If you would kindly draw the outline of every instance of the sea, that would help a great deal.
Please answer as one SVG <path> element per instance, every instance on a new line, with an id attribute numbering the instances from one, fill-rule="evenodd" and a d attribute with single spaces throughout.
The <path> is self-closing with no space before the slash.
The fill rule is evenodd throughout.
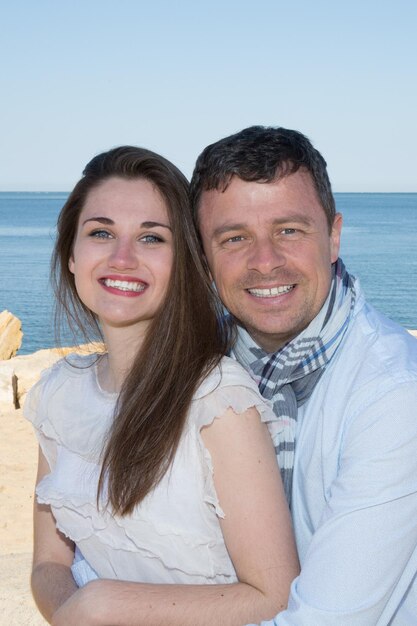
<path id="1" fill-rule="evenodd" d="M 359 278 L 368 300 L 382 312 L 406 328 L 417 329 L 417 193 L 335 193 L 337 209 L 343 214 L 344 224 L 342 237 L 341 256 L 350 272 Z M 66 192 L 2 192 L 0 196 L 0 312 L 6 308 L 21 320 L 24 335 L 19 354 L 29 354 L 39 349 L 57 346 L 54 336 L 53 317 L 53 298 L 49 283 L 49 271 L 50 259 L 55 237 L 57 216 L 68 195 Z M 61 345 L 72 345 L 73 339 L 69 332 L 63 332 L 61 340 Z"/>

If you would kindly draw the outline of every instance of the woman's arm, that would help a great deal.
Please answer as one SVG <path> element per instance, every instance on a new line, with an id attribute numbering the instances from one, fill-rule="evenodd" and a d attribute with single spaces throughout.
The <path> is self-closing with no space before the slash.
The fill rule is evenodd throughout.
<path id="1" fill-rule="evenodd" d="M 250 586 L 250 591 L 245 590 L 242 601 L 262 618 L 268 612 L 274 615 L 287 606 L 291 582 L 299 574 L 299 568 L 288 505 L 286 501 L 273 446 L 267 427 L 260 420 L 258 412 L 253 408 L 238 416 L 231 409 L 220 419 L 214 421 L 212 425 L 202 431 L 203 440 L 211 455 L 214 469 L 214 481 L 217 494 L 225 516 L 220 522 L 226 545 L 240 582 Z"/>
<path id="2" fill-rule="evenodd" d="M 34 509 L 34 546 L 33 565 L 31 579 L 32 592 L 38 608 L 47 621 L 51 622 L 54 613 L 78 588 L 73 579 L 70 568 L 74 557 L 74 545 L 57 530 L 54 518 L 48 505 L 38 504 L 35 496 Z M 49 466 L 40 448 L 36 484 L 50 471 Z"/>
<path id="3" fill-rule="evenodd" d="M 286 607 L 291 582 L 298 573 L 299 569 L 288 509 L 283 492 L 275 455 L 269 434 L 254 408 L 237 416 L 230 408 L 222 417 L 203 429 L 202 436 L 213 460 L 215 488 L 226 517 L 220 521 L 226 545 L 239 578 L 240 583 L 221 585 L 155 585 L 104 580 L 93 581 L 70 598 L 55 615 L 53 624 L 57 626 L 97 625 L 106 626 L 166 626 L 236 626 L 269 618 Z"/>

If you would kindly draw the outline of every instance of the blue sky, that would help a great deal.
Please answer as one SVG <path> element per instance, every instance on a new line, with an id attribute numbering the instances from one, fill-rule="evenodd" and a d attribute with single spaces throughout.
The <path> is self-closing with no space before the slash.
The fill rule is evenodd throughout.
<path id="1" fill-rule="evenodd" d="M 417 191 L 417 2 L 413 0 L 300 0 L 296 2 L 276 0 L 239 1 L 157 0 L 81 0 L 15 0 L 0 7 L 1 98 L 0 103 L 0 190 L 70 190 L 80 175 L 84 165 L 94 154 L 120 144 L 142 145 L 165 155 L 190 177 L 197 154 L 209 143 L 251 124 L 281 125 L 305 132 L 326 158 L 335 191 Z"/>

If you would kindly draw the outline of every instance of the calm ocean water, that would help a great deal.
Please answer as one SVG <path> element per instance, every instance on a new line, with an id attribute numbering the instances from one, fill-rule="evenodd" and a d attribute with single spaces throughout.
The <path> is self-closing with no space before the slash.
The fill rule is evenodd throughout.
<path id="1" fill-rule="evenodd" d="M 335 195 L 338 210 L 344 214 L 344 225 L 341 255 L 350 271 L 359 277 L 368 299 L 380 310 L 403 326 L 417 329 L 417 194 L 402 194 L 340 193 Z M 55 225 L 58 213 L 67 197 L 67 193 L 0 193 L 0 311 L 7 309 L 20 318 L 23 326 L 24 338 L 19 354 L 28 354 L 38 349 L 55 346 L 52 319 L 52 297 L 48 282 L 49 262 L 55 234 Z"/>

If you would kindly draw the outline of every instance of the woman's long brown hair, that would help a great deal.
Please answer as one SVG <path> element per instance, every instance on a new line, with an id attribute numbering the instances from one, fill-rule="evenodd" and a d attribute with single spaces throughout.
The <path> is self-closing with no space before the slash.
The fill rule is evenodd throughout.
<path id="1" fill-rule="evenodd" d="M 163 157 L 142 148 L 123 146 L 99 155 L 92 159 L 63 207 L 58 222 L 58 233 L 52 260 L 51 273 L 57 304 L 57 320 L 65 313 L 73 329 L 81 329 L 85 337 L 89 337 L 88 330 L 99 331 L 98 319 L 80 300 L 75 288 L 74 278 L 68 267 L 80 214 L 89 192 L 108 178 L 116 176 L 127 179 L 143 178 L 152 182 L 165 199 L 173 233 L 174 259 L 169 286 L 163 302 L 152 322 L 144 342 L 123 385 L 115 410 L 113 425 L 104 448 L 97 500 L 106 485 L 108 501 L 116 514 L 127 515 L 156 486 L 172 463 L 185 423 L 192 398 L 199 383 L 218 362 L 227 349 L 227 331 L 219 321 L 220 311 L 217 298 L 212 289 L 193 225 L 188 195 L 188 182 L 178 169 Z"/>

